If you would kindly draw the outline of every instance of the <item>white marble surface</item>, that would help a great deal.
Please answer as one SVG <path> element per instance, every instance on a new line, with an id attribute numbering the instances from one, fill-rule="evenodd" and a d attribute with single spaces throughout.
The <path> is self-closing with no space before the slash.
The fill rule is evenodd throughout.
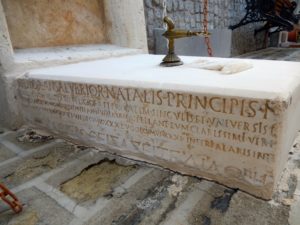
<path id="1" fill-rule="evenodd" d="M 48 129 L 53 132 L 86 145 L 97 147 L 128 157 L 154 163 L 183 173 L 212 179 L 232 187 L 236 187 L 263 198 L 270 199 L 286 162 L 289 150 L 299 127 L 300 67 L 299 63 L 228 59 L 184 57 L 185 66 L 167 68 L 158 66 L 163 56 L 143 55 L 134 55 L 31 71 L 17 80 L 19 105 L 25 121 L 30 124 Z M 237 68 L 242 71 L 228 75 L 218 71 L 229 65 L 232 71 Z M 218 69 L 217 71 L 198 68 L 209 64 Z"/>
<path id="2" fill-rule="evenodd" d="M 175 90 L 187 90 L 199 92 L 205 92 L 230 96 L 231 95 L 237 95 L 243 97 L 252 97 L 275 98 L 277 97 L 288 98 L 292 90 L 298 86 L 300 81 L 299 63 L 293 62 L 280 62 L 261 60 L 252 60 L 242 59 L 241 62 L 246 62 L 253 65 L 253 68 L 242 72 L 230 75 L 225 75 L 217 71 L 194 68 L 196 63 L 200 60 L 199 64 L 204 62 L 221 63 L 225 62 L 232 63 L 239 63 L 241 59 L 208 58 L 188 57 L 181 57 L 185 63 L 183 66 L 166 68 L 158 66 L 163 56 L 157 55 L 134 55 L 75 64 L 44 69 L 39 70 L 35 70 L 27 74 L 28 78 L 40 78 L 44 79 L 83 82 L 100 82 L 106 84 L 132 86 L 152 87 L 159 88 L 171 88 Z"/>

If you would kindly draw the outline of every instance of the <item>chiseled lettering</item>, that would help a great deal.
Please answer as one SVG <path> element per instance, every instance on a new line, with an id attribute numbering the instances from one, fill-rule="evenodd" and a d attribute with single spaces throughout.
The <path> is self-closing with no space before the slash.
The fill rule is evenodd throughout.
<path id="1" fill-rule="evenodd" d="M 172 100 L 176 99 L 175 98 L 175 94 L 172 92 L 167 92 L 168 106 L 172 107 L 174 105 L 171 104 Z"/>
<path id="2" fill-rule="evenodd" d="M 222 99 L 219 97 L 213 97 L 209 99 L 209 105 L 212 110 L 212 111 L 217 112 L 222 112 Z"/>
<path id="3" fill-rule="evenodd" d="M 198 109 L 198 105 L 200 105 L 203 110 L 204 108 L 204 111 L 207 107 L 207 96 L 202 97 L 196 96 L 195 97 L 195 109 Z"/>
<path id="4" fill-rule="evenodd" d="M 239 102 L 238 99 L 234 98 L 231 98 L 230 101 L 229 114 L 234 114 L 234 110 L 237 105 L 238 107 Z"/>

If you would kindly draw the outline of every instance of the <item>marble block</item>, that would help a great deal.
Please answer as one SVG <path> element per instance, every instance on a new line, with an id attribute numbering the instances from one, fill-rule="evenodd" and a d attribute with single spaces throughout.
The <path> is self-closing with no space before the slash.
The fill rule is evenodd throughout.
<path id="1" fill-rule="evenodd" d="M 61 136 L 75 141 L 81 144 L 103 149 L 123 156 L 156 164 L 182 173 L 214 180 L 231 187 L 240 189 L 264 199 L 270 199 L 286 163 L 289 151 L 299 128 L 300 63 L 235 59 L 181 57 L 186 65 L 171 68 L 159 67 L 162 56 L 152 55 L 135 55 L 43 69 L 31 71 L 17 79 L 17 94 L 20 110 L 26 123 L 47 129 Z"/>

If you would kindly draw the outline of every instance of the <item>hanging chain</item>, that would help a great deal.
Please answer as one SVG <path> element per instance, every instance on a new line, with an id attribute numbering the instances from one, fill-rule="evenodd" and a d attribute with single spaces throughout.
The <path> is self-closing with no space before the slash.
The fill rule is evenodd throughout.
<path id="1" fill-rule="evenodd" d="M 210 33 L 208 31 L 208 0 L 204 0 L 204 4 L 203 13 L 204 16 L 203 21 L 203 25 L 204 33 L 206 34 Z M 207 46 L 207 52 L 210 57 L 214 56 L 213 55 L 213 53 L 210 41 L 210 38 L 207 34 L 205 37 L 205 42 Z"/>
<path id="2" fill-rule="evenodd" d="M 16 196 L 6 187 L 2 184 L 0 184 L 0 199 L 1 199 L 7 204 L 8 204 L 15 213 L 18 213 L 22 211 L 22 205 Z"/>
<path id="3" fill-rule="evenodd" d="M 162 22 L 167 15 L 167 7 L 166 0 L 163 0 L 162 3 L 163 9 L 162 20 L 161 20 Z M 167 28 L 167 27 L 166 23 L 163 23 L 163 26 L 166 30 Z"/>

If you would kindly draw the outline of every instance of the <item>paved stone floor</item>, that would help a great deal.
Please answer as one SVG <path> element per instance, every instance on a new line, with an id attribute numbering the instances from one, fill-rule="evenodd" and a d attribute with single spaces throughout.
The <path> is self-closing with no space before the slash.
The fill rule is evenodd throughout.
<path id="1" fill-rule="evenodd" d="M 238 56 L 236 57 L 239 58 L 244 58 L 259 59 L 274 60 L 293 61 L 299 62 L 300 60 L 300 48 L 266 48 L 268 49 L 263 49 L 258 51 L 252 52 Z"/>
<path id="2" fill-rule="evenodd" d="M 290 153 L 290 158 L 280 186 L 271 201 L 265 201 L 238 190 L 234 190 L 210 181 L 178 174 L 168 170 L 123 158 L 98 150 L 76 145 L 56 138 L 42 131 L 25 128 L 15 131 L 0 129 L 0 181 L 8 186 L 20 199 L 24 208 L 23 212 L 16 215 L 2 202 L 0 202 L 0 224 L 19 225 L 68 225 L 167 225 L 300 225 L 300 181 L 300 145 L 300 135 Z"/>

